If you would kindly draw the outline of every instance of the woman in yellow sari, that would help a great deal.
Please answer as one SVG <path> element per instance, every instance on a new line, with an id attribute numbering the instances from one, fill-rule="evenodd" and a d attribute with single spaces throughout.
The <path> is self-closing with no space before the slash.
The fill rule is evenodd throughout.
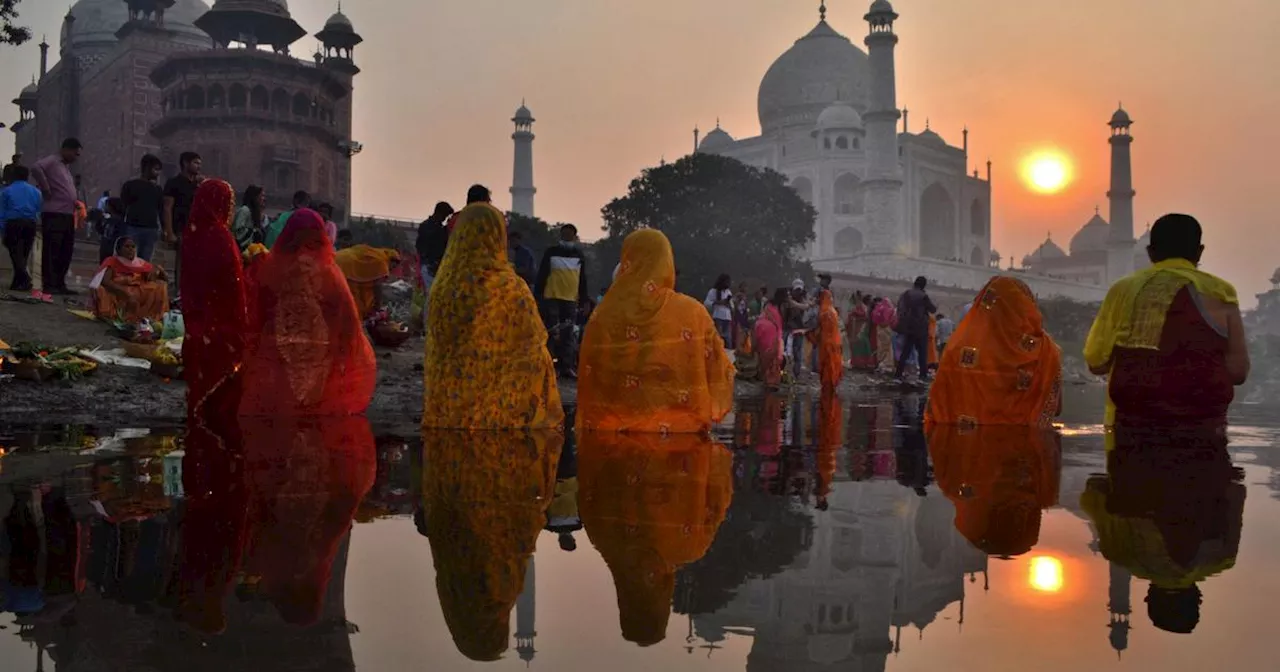
<path id="1" fill-rule="evenodd" d="M 957 328 L 942 355 L 939 370 L 931 391 L 925 422 L 930 425 L 1016 425 L 1048 427 L 1061 411 L 1061 351 L 1044 329 L 1041 313 L 1029 288 L 1020 280 L 1002 276 L 992 279 L 980 292 L 973 308 Z"/>
<path id="2" fill-rule="evenodd" d="M 335 260 L 347 281 L 361 318 L 364 319 L 381 307 L 380 286 L 389 276 L 392 269 L 400 263 L 400 256 L 397 250 L 387 248 L 377 248 L 361 244 L 337 252 Z"/>
<path id="3" fill-rule="evenodd" d="M 653 228 L 630 233 L 623 245 L 621 261 L 613 286 L 588 321 L 580 353 L 578 424 L 587 431 L 682 433 L 706 432 L 729 412 L 733 401 L 735 371 L 706 308 L 696 300 L 675 292 L 675 264 L 671 246 L 666 236 Z"/>
<path id="4" fill-rule="evenodd" d="M 647 434 L 588 433 L 582 436 L 579 451 L 580 515 L 591 543 L 600 551 L 614 578 L 623 638 L 641 646 L 650 646 L 665 639 L 678 569 L 705 556 L 726 514 L 733 492 L 731 453 L 705 436 L 689 434 L 666 436 Z"/>
<path id="5" fill-rule="evenodd" d="M 429 428 L 490 429 L 554 428 L 562 426 L 564 416 L 551 357 L 547 349 L 547 334 L 530 289 L 508 261 L 506 223 L 500 211 L 486 203 L 473 203 L 460 212 L 443 262 L 432 285 L 430 297 L 431 314 L 425 345 L 423 426 Z"/>

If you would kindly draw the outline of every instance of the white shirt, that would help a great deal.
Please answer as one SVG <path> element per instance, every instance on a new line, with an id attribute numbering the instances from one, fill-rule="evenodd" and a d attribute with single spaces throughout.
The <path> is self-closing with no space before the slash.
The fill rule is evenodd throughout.
<path id="1" fill-rule="evenodd" d="M 708 293 L 704 303 L 712 315 L 714 320 L 732 321 L 732 312 L 728 302 L 733 296 L 731 290 L 717 290 L 713 288 Z M 720 300 L 724 300 L 725 304 L 721 305 L 716 304 L 718 291 Z"/>

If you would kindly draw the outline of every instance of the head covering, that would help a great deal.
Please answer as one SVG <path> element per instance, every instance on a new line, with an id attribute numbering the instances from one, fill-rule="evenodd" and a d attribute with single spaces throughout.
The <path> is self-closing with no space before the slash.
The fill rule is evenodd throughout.
<path id="1" fill-rule="evenodd" d="M 592 433 L 581 436 L 579 450 L 580 512 L 588 537 L 603 557 L 612 574 L 616 587 L 622 634 L 625 639 L 645 647 L 664 640 L 679 568 L 704 557 L 726 515 L 733 491 L 731 454 L 718 444 L 700 435 L 675 435 Z"/>
<path id="2" fill-rule="evenodd" d="M 334 262 L 334 251 L 326 235 L 323 220 L 314 210 L 299 209 L 290 218 L 270 254 L 255 263 L 254 282 L 256 289 L 253 313 L 249 316 L 248 345 L 243 372 L 245 391 L 240 407 L 241 415 L 342 415 L 363 413 L 372 397 L 377 375 L 376 360 L 344 277 Z"/>
<path id="3" fill-rule="evenodd" d="M 1041 313 L 1028 287 L 1020 280 L 1003 276 L 991 280 L 979 294 L 974 308 L 955 330 L 941 359 L 936 379 L 932 387 L 926 421 L 934 424 L 1048 426 L 1057 414 L 1060 401 L 1061 375 L 1061 351 L 1044 329 Z"/>
<path id="4" fill-rule="evenodd" d="M 734 370 L 706 307 L 694 299 L 675 292 L 675 265 L 670 243 L 663 233 L 653 228 L 632 233 L 624 240 L 620 273 L 602 302 L 594 311 L 586 327 L 579 359 L 578 423 L 587 431 L 676 432 L 705 432 L 728 413 L 733 402 Z"/>
<path id="5" fill-rule="evenodd" d="M 431 289 L 424 366 L 424 427 L 466 429 L 556 428 L 562 424 L 564 416 L 551 357 L 546 347 L 547 335 L 529 286 L 516 273 L 508 259 L 505 220 L 499 211 L 487 203 L 472 203 L 455 216 L 459 219 Z"/>
<path id="6" fill-rule="evenodd" d="M 231 380 L 243 363 L 247 319 L 244 274 L 240 252 L 229 228 L 235 207 L 235 196 L 230 184 L 218 179 L 206 179 L 196 190 L 184 236 L 180 281 L 185 335 L 183 342 L 184 378 L 187 384 L 189 415 L 199 413 L 218 389 L 225 410 L 234 409 L 239 401 L 238 383 Z"/>
<path id="7" fill-rule="evenodd" d="M 390 248 L 378 248 L 363 244 L 359 244 L 340 251 L 336 254 L 336 261 L 349 282 L 371 282 L 381 280 L 387 277 L 391 271 L 391 262 L 400 260 L 400 255 L 397 250 Z"/>
<path id="8" fill-rule="evenodd" d="M 797 278 L 792 282 L 791 286 L 793 290 L 798 289 L 804 290 L 805 284 L 802 279 Z"/>

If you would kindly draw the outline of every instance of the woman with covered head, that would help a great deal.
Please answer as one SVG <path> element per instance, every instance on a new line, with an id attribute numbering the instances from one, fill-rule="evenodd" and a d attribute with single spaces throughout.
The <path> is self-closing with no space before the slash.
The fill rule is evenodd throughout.
<path id="1" fill-rule="evenodd" d="M 731 410 L 735 372 L 711 317 L 701 303 L 674 290 L 676 273 L 671 245 L 665 235 L 653 228 L 631 233 L 624 242 L 617 279 L 587 325 L 580 354 L 578 423 L 587 431 L 679 433 L 705 433 Z"/>
<path id="2" fill-rule="evenodd" d="M 389 278 L 392 271 L 400 262 L 399 252 L 390 248 L 377 248 L 363 244 L 359 244 L 339 251 L 336 256 L 336 262 L 343 272 L 362 319 L 366 318 L 382 306 L 381 284 Z"/>
<path id="3" fill-rule="evenodd" d="M 146 319 L 159 320 L 168 309 L 169 305 L 166 275 L 162 269 L 138 257 L 136 243 L 132 238 L 126 236 L 116 239 L 114 253 L 105 260 L 89 285 L 91 290 L 90 301 L 92 312 L 101 319 L 111 321 L 119 319 L 133 323 Z"/>
<path id="4" fill-rule="evenodd" d="M 428 428 L 489 429 L 557 428 L 563 424 L 564 414 L 554 372 L 554 364 L 547 348 L 547 334 L 528 284 L 519 277 L 508 260 L 506 222 L 501 213 L 486 202 L 473 202 L 460 212 L 443 261 L 431 287 L 429 302 L 431 309 L 425 348 L 423 426 Z"/>
<path id="5" fill-rule="evenodd" d="M 842 380 L 844 366 L 843 357 L 843 346 L 840 330 L 840 318 L 834 303 L 832 292 L 828 289 L 822 289 L 819 294 L 818 329 L 809 333 L 818 351 L 819 366 L 818 371 L 822 390 L 834 390 Z"/>
<path id="6" fill-rule="evenodd" d="M 954 425 L 965 427 L 984 425 L 1004 425 L 1048 427 L 1061 411 L 1061 351 L 1044 329 L 1042 316 L 1030 289 L 1020 280 L 1003 276 L 992 279 L 980 292 L 972 310 L 955 330 L 942 356 L 936 379 L 932 386 L 926 420 L 929 425 Z"/>
<path id="7" fill-rule="evenodd" d="M 344 278 L 334 259 L 334 251 L 318 212 L 302 208 L 291 215 L 273 250 L 255 263 L 253 309 L 248 317 L 248 342 L 243 373 L 245 390 L 239 414 L 249 416 L 278 415 L 344 415 L 364 413 L 372 397 L 377 375 L 376 360 Z"/>

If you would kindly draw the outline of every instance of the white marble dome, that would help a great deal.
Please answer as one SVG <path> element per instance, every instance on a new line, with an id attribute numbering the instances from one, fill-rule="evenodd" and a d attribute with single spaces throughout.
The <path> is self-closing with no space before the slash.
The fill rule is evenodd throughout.
<path id="1" fill-rule="evenodd" d="M 1107 250 L 1110 233 L 1110 226 L 1099 214 L 1095 214 L 1072 238 L 1070 244 L 1070 251 L 1072 255 L 1082 253 Z"/>
<path id="2" fill-rule="evenodd" d="M 870 71 L 867 54 L 848 39 L 831 28 L 827 21 L 820 21 L 815 28 L 799 40 L 773 63 L 761 83 L 758 95 L 758 114 L 763 134 L 768 134 L 784 128 L 800 126 L 808 130 L 814 126 L 821 112 L 837 101 L 843 101 L 860 113 L 867 111 Z"/>
<path id="3" fill-rule="evenodd" d="M 63 25 L 62 40 L 75 52 L 89 51 L 111 47 L 117 42 L 116 33 L 128 19 L 128 5 L 122 0 L 79 0 L 70 8 L 70 14 L 75 18 L 69 35 Z M 175 41 L 197 47 L 212 47 L 212 38 L 194 25 L 195 20 L 211 8 L 201 0 L 177 0 L 173 7 L 166 10 L 164 19 L 166 28 L 175 33 Z"/>
<path id="4" fill-rule="evenodd" d="M 846 103 L 838 102 L 824 109 L 818 118 L 816 128 L 820 131 L 837 129 L 842 130 L 859 129 L 863 128 L 863 122 L 861 117 L 855 109 Z"/>
<path id="5" fill-rule="evenodd" d="M 1033 266 L 1040 260 L 1060 259 L 1064 258 L 1068 255 L 1050 238 L 1049 238 L 1032 252 L 1023 258 L 1022 262 L 1023 266 Z"/>
<path id="6" fill-rule="evenodd" d="M 734 145 L 735 141 L 732 136 L 717 125 L 717 127 L 708 133 L 699 145 L 699 150 L 705 152 L 714 152 Z"/>

